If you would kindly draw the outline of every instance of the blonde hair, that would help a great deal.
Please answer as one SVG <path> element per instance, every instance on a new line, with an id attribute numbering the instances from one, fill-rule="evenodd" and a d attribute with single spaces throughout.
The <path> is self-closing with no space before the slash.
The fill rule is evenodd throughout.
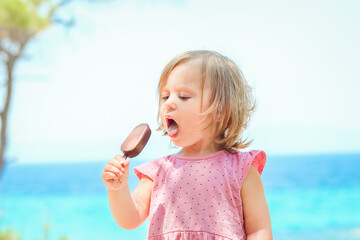
<path id="1" fill-rule="evenodd" d="M 159 104 L 158 120 L 159 126 L 157 130 L 162 130 L 166 134 L 165 128 L 161 121 L 160 112 L 160 106 L 161 102 L 160 91 L 164 87 L 171 72 L 178 65 L 191 62 L 195 60 L 200 62 L 201 85 L 203 90 L 206 80 L 211 88 L 211 99 L 212 103 L 208 109 L 201 114 L 207 115 L 220 116 L 220 122 L 216 122 L 218 125 L 215 134 L 216 138 L 215 140 L 218 145 L 227 150 L 236 149 L 242 149 L 248 147 L 252 141 L 249 141 L 242 136 L 243 130 L 247 127 L 251 115 L 255 107 L 255 101 L 252 95 L 252 90 L 246 81 L 241 71 L 233 61 L 226 57 L 214 51 L 196 50 L 198 51 L 187 51 L 176 56 L 167 64 L 163 70 L 158 84 Z"/>

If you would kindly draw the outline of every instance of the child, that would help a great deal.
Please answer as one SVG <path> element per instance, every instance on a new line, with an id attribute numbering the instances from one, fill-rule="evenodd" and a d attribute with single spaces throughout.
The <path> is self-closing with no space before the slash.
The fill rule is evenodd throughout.
<path id="1" fill-rule="evenodd" d="M 159 97 L 159 129 L 169 136 L 175 145 L 182 148 L 178 153 L 145 163 L 134 169 L 141 182 L 131 195 L 127 181 L 129 176 L 129 161 L 118 155 L 105 166 L 102 176 L 104 182 L 108 189 L 109 204 L 113 217 L 119 226 L 125 229 L 133 229 L 141 225 L 149 215 L 148 239 L 222 239 L 272 239 L 272 233 L 269 212 L 260 176 L 266 161 L 266 154 L 261 151 L 242 152 L 237 150 L 246 147 L 250 144 L 241 137 L 254 106 L 251 95 L 251 90 L 240 71 L 234 62 L 216 52 L 208 51 L 190 51 L 178 55 L 167 64 L 163 71 L 158 85 Z"/>

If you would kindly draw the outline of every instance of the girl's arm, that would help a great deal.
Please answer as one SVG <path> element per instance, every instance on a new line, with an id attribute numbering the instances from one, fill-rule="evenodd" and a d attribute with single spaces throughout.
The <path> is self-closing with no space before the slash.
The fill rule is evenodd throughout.
<path id="1" fill-rule="evenodd" d="M 131 195 L 129 188 L 127 184 L 119 190 L 108 190 L 108 194 L 110 209 L 113 217 L 118 225 L 122 228 L 128 230 L 134 229 L 141 225 L 149 215 L 150 201 L 153 183 L 151 179 L 144 175 L 141 180 L 139 184 Z"/>
<path id="2" fill-rule="evenodd" d="M 104 182 L 108 189 L 108 198 L 111 212 L 117 224 L 122 228 L 130 230 L 140 226 L 146 219 L 149 213 L 150 203 L 150 199 L 153 185 L 153 181 L 145 175 L 141 179 L 139 184 L 131 195 L 128 184 L 129 172 L 129 166 L 130 162 L 119 155 L 117 155 L 111 160 L 109 162 L 104 168 L 102 176 Z"/>
<path id="3" fill-rule="evenodd" d="M 255 240 L 259 239 L 264 240 L 271 240 L 272 236 L 271 223 L 269 211 L 267 203 L 265 196 L 263 185 L 259 174 L 256 168 L 252 165 L 250 169 L 248 174 L 245 179 L 241 191 L 241 196 L 243 204 L 243 208 L 245 225 L 245 229 L 247 236 L 247 240 Z"/>

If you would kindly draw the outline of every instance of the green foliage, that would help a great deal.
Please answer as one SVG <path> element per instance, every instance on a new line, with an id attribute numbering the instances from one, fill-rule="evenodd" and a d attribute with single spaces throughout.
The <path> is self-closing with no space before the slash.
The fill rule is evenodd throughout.
<path id="1" fill-rule="evenodd" d="M 9 229 L 1 230 L 0 228 L 0 240 L 21 240 L 21 239 L 18 234 L 18 233 L 13 230 Z"/>
<path id="2" fill-rule="evenodd" d="M 18 232 L 10 228 L 4 229 L 1 228 L 1 225 L 0 227 L 0 240 L 22 240 Z M 49 240 L 50 225 L 49 223 L 45 223 L 43 226 L 43 235 L 41 238 L 35 239 L 38 240 Z M 60 240 L 69 240 L 69 238 L 63 236 L 58 239 Z"/>
<path id="3" fill-rule="evenodd" d="M 38 32 L 42 30 L 51 25 L 51 14 L 56 5 L 52 0 L 0 0 L 0 28 L 17 29 L 29 32 Z"/>

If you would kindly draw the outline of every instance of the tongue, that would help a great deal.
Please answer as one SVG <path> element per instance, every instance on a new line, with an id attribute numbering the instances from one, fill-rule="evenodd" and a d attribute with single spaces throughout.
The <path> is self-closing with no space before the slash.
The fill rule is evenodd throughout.
<path id="1" fill-rule="evenodd" d="M 175 136 L 178 132 L 178 124 L 177 126 L 176 122 L 174 122 L 168 127 L 167 132 L 170 137 L 171 137 Z"/>

